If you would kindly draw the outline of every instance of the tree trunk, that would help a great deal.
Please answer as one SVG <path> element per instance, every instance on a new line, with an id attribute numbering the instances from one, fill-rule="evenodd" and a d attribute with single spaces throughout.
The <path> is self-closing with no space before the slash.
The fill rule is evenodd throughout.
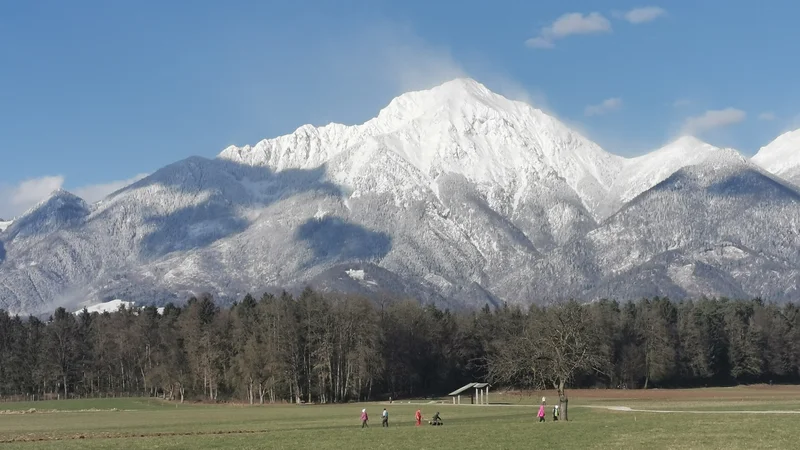
<path id="1" fill-rule="evenodd" d="M 565 389 L 565 380 L 561 379 L 558 382 L 559 409 L 562 420 L 568 421 L 568 398 Z"/>

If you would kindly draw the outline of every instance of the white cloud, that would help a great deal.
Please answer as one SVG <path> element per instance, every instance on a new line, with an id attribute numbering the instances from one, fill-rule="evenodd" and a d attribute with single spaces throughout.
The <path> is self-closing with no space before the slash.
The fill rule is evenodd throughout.
<path id="1" fill-rule="evenodd" d="M 622 99 L 616 97 L 614 98 L 609 98 L 605 100 L 599 104 L 586 106 L 584 113 L 587 116 L 592 116 L 605 114 L 612 111 L 618 110 L 622 105 Z"/>
<path id="2" fill-rule="evenodd" d="M 533 48 L 538 48 L 547 49 L 554 48 L 553 40 L 539 36 L 538 37 L 530 38 L 525 41 L 526 46 Z"/>
<path id="3" fill-rule="evenodd" d="M 386 64 L 383 68 L 388 78 L 392 80 L 403 91 L 431 88 L 446 81 L 466 76 L 466 72 L 453 58 L 448 50 L 444 48 L 431 47 L 425 46 L 421 41 L 412 43 L 390 45 L 384 48 L 384 56 Z"/>
<path id="4" fill-rule="evenodd" d="M 620 15 L 625 20 L 633 24 L 640 24 L 650 22 L 666 14 L 666 10 L 662 8 L 654 6 L 649 6 L 632 9 Z"/>
<path id="5" fill-rule="evenodd" d="M 0 185 L 0 218 L 9 219 L 16 217 L 46 198 L 55 190 L 62 188 L 65 180 L 63 176 L 57 175 L 29 179 L 19 182 L 16 186 Z M 76 188 L 72 192 L 90 203 L 94 203 L 107 195 L 144 177 L 147 174 L 141 174 L 130 179 L 92 185 L 88 185 Z"/>
<path id="6" fill-rule="evenodd" d="M 0 194 L 0 202 L 4 203 L 0 209 L 0 215 L 4 215 L 12 217 L 26 210 L 48 196 L 52 192 L 60 188 L 64 181 L 63 176 L 44 176 L 44 177 L 29 179 L 21 181 L 18 185 L 3 190 Z M 14 212 L 13 214 L 6 213 L 6 208 Z"/>
<path id="7" fill-rule="evenodd" d="M 692 103 L 691 100 L 687 99 L 679 99 L 674 102 L 673 103 L 673 107 L 679 108 L 680 107 L 684 107 L 689 105 Z"/>
<path id="8" fill-rule="evenodd" d="M 612 28 L 609 20 L 601 14 L 596 12 L 593 12 L 586 15 L 579 13 L 568 13 L 563 15 L 557 19 L 550 25 L 541 29 L 538 36 L 529 39 L 524 43 L 528 46 L 534 48 L 553 48 L 555 41 L 572 35 L 587 34 L 594 34 L 611 32 Z"/>
<path id="9" fill-rule="evenodd" d="M 772 121 L 777 119 L 777 116 L 772 112 L 763 112 L 758 116 L 759 120 L 768 121 Z"/>
<path id="10" fill-rule="evenodd" d="M 682 131 L 683 134 L 699 134 L 714 129 L 729 126 L 744 121 L 746 117 L 746 113 L 741 110 L 733 108 L 727 108 L 722 110 L 709 110 L 700 116 L 690 117 L 685 120 Z"/>

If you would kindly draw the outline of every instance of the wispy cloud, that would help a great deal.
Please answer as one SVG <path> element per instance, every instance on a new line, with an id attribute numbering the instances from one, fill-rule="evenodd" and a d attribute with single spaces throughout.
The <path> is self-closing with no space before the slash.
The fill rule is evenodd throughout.
<path id="1" fill-rule="evenodd" d="M 46 198 L 54 191 L 63 187 L 65 178 L 60 175 L 27 179 L 20 182 L 16 185 L 6 186 L 0 185 L 0 218 L 9 219 L 16 217 Z M 130 179 L 98 184 L 82 186 L 71 191 L 91 204 L 111 193 L 143 178 L 147 174 L 140 174 Z"/>
<path id="2" fill-rule="evenodd" d="M 787 124 L 786 129 L 783 131 L 794 131 L 800 129 L 800 114 L 796 116 L 795 116 L 786 122 Z"/>
<path id="3" fill-rule="evenodd" d="M 613 98 L 609 98 L 598 104 L 586 106 L 584 112 L 585 116 L 593 116 L 605 114 L 619 109 L 622 105 L 622 99 L 617 97 Z"/>
<path id="4" fill-rule="evenodd" d="M 777 116 L 772 112 L 763 112 L 758 116 L 759 120 L 766 121 L 773 121 L 777 119 Z"/>
<path id="5" fill-rule="evenodd" d="M 64 176 L 45 176 L 43 177 L 27 179 L 20 182 L 15 186 L 0 186 L 0 217 L 6 219 L 10 219 L 18 215 L 48 196 L 52 192 L 60 188 L 63 184 L 64 180 Z"/>
<path id="6" fill-rule="evenodd" d="M 682 130 L 682 134 L 700 134 L 707 131 L 732 125 L 744 121 L 746 117 L 746 113 L 741 110 L 733 108 L 727 108 L 720 110 L 709 110 L 699 116 L 690 117 L 685 120 Z"/>
<path id="7" fill-rule="evenodd" d="M 676 108 L 678 108 L 688 106 L 692 104 L 691 100 L 687 99 L 679 99 L 675 101 L 674 101 L 672 106 Z"/>
<path id="8" fill-rule="evenodd" d="M 611 23 L 608 19 L 598 12 L 593 12 L 585 15 L 581 13 L 567 13 L 555 20 L 552 24 L 541 29 L 539 35 L 529 39 L 525 43 L 528 47 L 545 49 L 554 48 L 556 40 L 564 38 L 573 35 L 592 34 L 607 33 L 612 31 Z"/>
<path id="9" fill-rule="evenodd" d="M 640 24 L 650 22 L 662 16 L 666 15 L 666 10 L 660 7 L 652 6 L 646 6 L 632 9 L 622 13 L 616 13 L 615 16 L 623 19 L 633 24 Z"/>

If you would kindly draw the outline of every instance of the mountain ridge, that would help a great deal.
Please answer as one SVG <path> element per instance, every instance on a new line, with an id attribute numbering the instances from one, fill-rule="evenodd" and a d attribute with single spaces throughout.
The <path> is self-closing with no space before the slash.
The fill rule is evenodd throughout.
<path id="1" fill-rule="evenodd" d="M 373 295 L 397 294 L 452 307 L 531 302 L 573 297 L 587 300 L 616 293 L 620 300 L 650 294 L 697 295 L 704 285 L 711 293 L 761 295 L 781 300 L 796 298 L 789 283 L 800 275 L 800 261 L 792 257 L 800 249 L 797 188 L 732 149 L 718 148 L 692 137 L 681 137 L 655 151 L 633 159 L 614 155 L 540 110 L 493 93 L 475 80 L 457 79 L 429 90 L 410 92 L 393 99 L 376 117 L 360 125 L 301 126 L 294 133 L 242 147 L 228 146 L 214 159 L 191 157 L 169 165 L 91 205 L 65 192 L 56 194 L 13 222 L 0 238 L 0 307 L 16 312 L 46 311 L 53 307 L 114 299 L 162 304 L 207 290 L 223 301 L 234 301 L 248 292 L 312 284 L 324 289 L 341 289 Z M 706 247 L 724 256 L 708 257 Z"/>

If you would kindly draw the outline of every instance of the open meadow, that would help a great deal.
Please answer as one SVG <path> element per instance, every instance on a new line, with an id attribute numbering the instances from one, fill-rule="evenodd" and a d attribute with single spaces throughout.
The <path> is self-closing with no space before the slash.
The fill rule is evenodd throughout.
<path id="1" fill-rule="evenodd" d="M 550 405 L 546 423 L 536 422 L 536 404 L 544 394 L 551 401 L 556 399 L 554 392 L 493 393 L 490 406 L 467 405 L 453 406 L 446 398 L 432 404 L 430 399 L 411 402 L 346 404 L 342 405 L 274 405 L 270 406 L 178 404 L 152 399 L 108 399 L 18 403 L 0 403 L 0 449 L 188 448 L 197 449 L 232 448 L 283 448 L 346 449 L 361 448 L 426 449 L 531 448 L 585 448 L 712 449 L 795 448 L 800 440 L 800 386 L 755 386 L 748 387 L 683 390 L 570 390 L 570 422 L 552 422 Z M 413 415 L 419 407 L 427 419 L 439 410 L 446 425 L 439 427 L 413 425 Z M 370 413 L 370 425 L 367 430 L 360 427 L 359 417 L 362 407 Z M 385 406 L 389 409 L 391 427 L 381 429 L 380 413 Z"/>

